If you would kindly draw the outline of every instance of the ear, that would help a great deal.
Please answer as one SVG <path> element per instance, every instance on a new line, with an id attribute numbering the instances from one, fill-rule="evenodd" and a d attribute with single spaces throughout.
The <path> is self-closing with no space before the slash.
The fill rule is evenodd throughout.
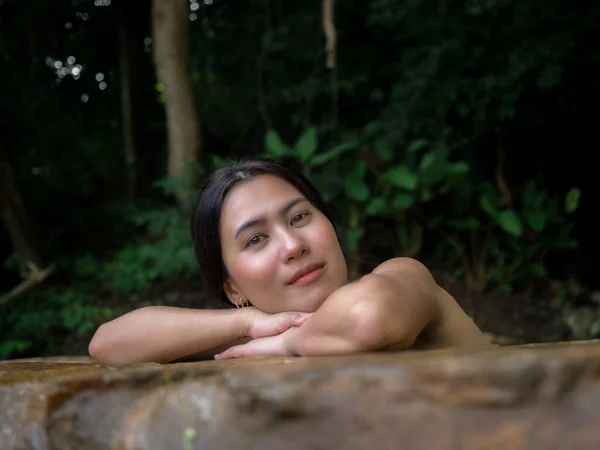
<path id="1" fill-rule="evenodd" d="M 229 277 L 223 284 L 223 289 L 226 295 L 230 302 L 232 302 L 235 306 L 239 301 L 239 299 L 243 297 L 236 283 L 231 280 Z"/>

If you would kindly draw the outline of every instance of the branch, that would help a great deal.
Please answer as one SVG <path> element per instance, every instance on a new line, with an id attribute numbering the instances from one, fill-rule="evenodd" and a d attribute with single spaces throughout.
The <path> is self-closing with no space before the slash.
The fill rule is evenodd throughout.
<path id="1" fill-rule="evenodd" d="M 32 262 L 28 261 L 27 263 L 31 272 L 24 275 L 24 280 L 9 292 L 0 298 L 0 306 L 2 306 L 12 299 L 38 284 L 43 282 L 47 277 L 55 271 L 55 266 L 52 264 L 41 270 Z"/>
<path id="2" fill-rule="evenodd" d="M 331 69 L 335 67 L 336 53 L 336 31 L 334 21 L 334 0 L 323 0 L 322 7 L 322 20 L 323 28 L 326 40 L 326 67 Z"/>

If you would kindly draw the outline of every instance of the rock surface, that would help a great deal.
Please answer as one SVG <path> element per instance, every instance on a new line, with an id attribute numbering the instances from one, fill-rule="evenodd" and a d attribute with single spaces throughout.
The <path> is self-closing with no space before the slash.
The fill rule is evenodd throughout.
<path id="1" fill-rule="evenodd" d="M 87 358 L 53 358 L 0 362 L 0 449 L 62 449 L 114 449 L 125 450 L 184 449 L 375 449 L 448 450 L 600 449 L 600 341 L 564 343 L 493 348 L 482 350 L 419 351 L 388 354 L 373 354 L 326 358 L 254 358 L 229 361 L 211 361 L 165 365 L 146 364 L 117 369 L 100 365 Z"/>

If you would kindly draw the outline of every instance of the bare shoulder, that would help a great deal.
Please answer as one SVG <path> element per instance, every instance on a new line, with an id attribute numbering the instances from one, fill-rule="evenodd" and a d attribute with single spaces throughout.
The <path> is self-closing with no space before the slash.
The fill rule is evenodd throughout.
<path id="1" fill-rule="evenodd" d="M 446 303 L 457 303 L 445 290 L 440 287 L 430 271 L 425 265 L 416 259 L 405 257 L 398 257 L 385 261 L 374 269 L 371 274 L 381 279 L 384 278 L 390 286 L 398 291 L 409 295 L 409 298 L 413 298 L 417 299 L 421 302 L 429 303 L 430 309 L 435 309 L 436 316 L 438 316 Z"/>
<path id="2" fill-rule="evenodd" d="M 430 274 L 429 270 L 424 264 L 417 260 L 412 258 L 406 257 L 397 257 L 388 260 L 378 265 L 372 272 L 373 273 L 383 272 L 388 271 L 416 271 L 425 272 Z"/>
<path id="3" fill-rule="evenodd" d="M 404 308 L 396 310 L 406 317 L 411 317 L 411 323 L 412 327 L 420 336 L 414 335 L 414 346 L 421 348 L 438 348 L 472 346 L 482 346 L 490 345 L 485 336 L 449 293 L 440 287 L 427 267 L 419 261 L 409 258 L 396 258 L 386 261 L 373 270 L 371 277 L 379 279 L 379 283 L 388 285 L 387 290 L 398 292 L 397 301 Z M 389 349 L 405 348 L 401 343 L 391 345 Z"/>
<path id="4" fill-rule="evenodd" d="M 371 292 L 371 297 L 379 307 L 381 316 L 389 323 L 389 328 L 403 329 L 403 336 L 396 340 L 390 340 L 389 344 L 395 343 L 405 348 L 408 343 L 412 344 L 425 327 L 432 323 L 437 322 L 440 315 L 439 287 L 430 272 L 424 264 L 412 258 L 401 257 L 388 260 L 378 266 L 369 274 L 364 276 L 359 282 L 364 284 L 365 289 Z"/>
<path id="5" fill-rule="evenodd" d="M 401 280 L 415 282 L 431 283 L 436 286 L 437 284 L 428 268 L 422 263 L 416 259 L 405 257 L 398 257 L 387 260 L 376 267 L 371 273 L 374 275 L 386 275 Z"/>

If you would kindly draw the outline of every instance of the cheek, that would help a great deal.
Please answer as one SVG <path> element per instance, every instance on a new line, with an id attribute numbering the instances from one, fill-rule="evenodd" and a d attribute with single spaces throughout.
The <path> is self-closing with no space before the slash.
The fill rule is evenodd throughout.
<path id="1" fill-rule="evenodd" d="M 328 222 L 324 222 L 316 231 L 314 237 L 314 241 L 320 248 L 332 251 L 340 249 L 338 239 L 334 229 Z"/>
<path id="2" fill-rule="evenodd" d="M 274 259 L 266 253 L 261 254 L 257 252 L 257 254 L 240 257 L 230 265 L 230 273 L 234 279 L 241 285 L 243 286 L 247 283 L 253 285 L 269 283 L 275 277 Z"/>

